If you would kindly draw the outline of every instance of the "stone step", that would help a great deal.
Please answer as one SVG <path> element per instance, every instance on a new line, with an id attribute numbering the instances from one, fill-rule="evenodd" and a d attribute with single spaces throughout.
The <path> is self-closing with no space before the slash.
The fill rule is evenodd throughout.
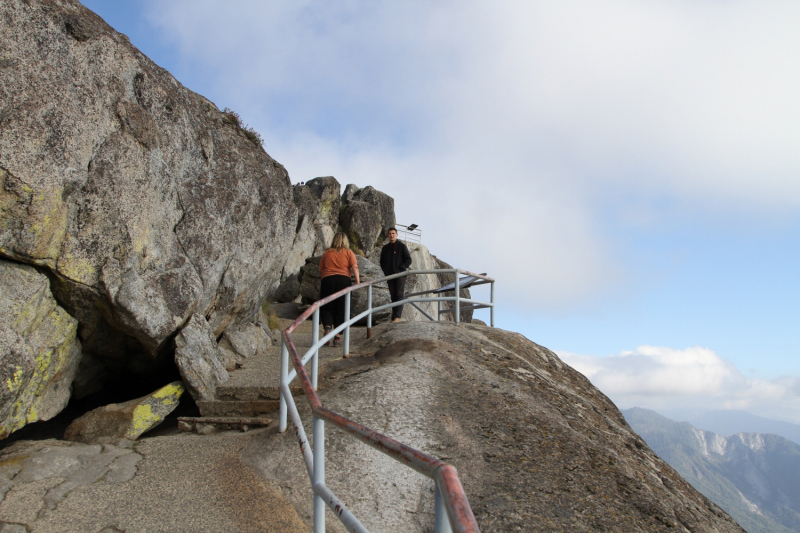
<path id="1" fill-rule="evenodd" d="M 226 385 L 217 386 L 216 393 L 217 399 L 221 401 L 248 401 L 271 400 L 279 400 L 279 386 L 246 386 L 236 385 L 232 386 Z M 304 394 L 302 387 L 293 383 L 290 387 L 293 397 Z"/>
<path id="2" fill-rule="evenodd" d="M 243 431 L 248 431 L 251 427 L 258 426 L 266 426 L 272 423 L 275 419 L 262 417 L 178 417 L 178 426 L 181 431 L 204 434 L 215 429 L 239 429 Z"/>
<path id="3" fill-rule="evenodd" d="M 253 401 L 198 401 L 196 402 L 202 416 L 207 417 L 258 417 L 262 415 L 274 412 L 279 409 L 279 401 L 275 400 L 255 400 Z"/>

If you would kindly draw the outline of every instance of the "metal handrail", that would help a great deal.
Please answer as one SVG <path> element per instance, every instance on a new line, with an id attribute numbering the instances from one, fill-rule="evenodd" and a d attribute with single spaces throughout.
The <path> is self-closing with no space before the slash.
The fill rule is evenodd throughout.
<path id="1" fill-rule="evenodd" d="M 283 333 L 281 347 L 280 432 L 287 430 L 289 414 L 295 427 L 314 493 L 314 533 L 325 533 L 325 505 L 329 507 L 350 532 L 369 532 L 325 484 L 324 451 L 324 423 L 329 423 L 359 440 L 435 481 L 435 533 L 455 531 L 461 533 L 479 533 L 479 528 L 455 468 L 442 461 L 346 418 L 323 407 L 316 392 L 318 381 L 318 358 L 319 348 L 338 333 L 344 330 L 344 353 L 349 355 L 349 327 L 367 316 L 368 337 L 371 335 L 372 313 L 396 306 L 410 303 L 419 309 L 414 303 L 437 301 L 439 306 L 437 320 L 444 312 L 453 311 L 456 326 L 459 322 L 461 302 L 473 304 L 473 308 L 489 307 L 491 315 L 490 322 L 494 326 L 494 279 L 458 269 L 439 269 L 433 270 L 408 271 L 348 287 L 309 306 Z M 372 288 L 374 284 L 414 274 L 437 274 L 453 272 L 455 280 L 454 297 L 409 298 L 376 308 L 372 308 Z M 350 317 L 350 296 L 353 291 L 367 287 L 368 293 L 367 310 L 350 319 L 319 339 L 319 308 L 340 297 L 345 297 L 345 316 Z M 313 413 L 313 454 L 288 383 L 298 376 Z M 475 276 L 491 284 L 490 302 L 482 302 L 460 297 L 459 274 Z M 312 316 L 312 345 L 302 359 L 292 340 L 291 333 Z M 456 301 L 452 310 L 441 310 L 441 301 Z M 308 376 L 304 366 L 312 358 L 312 378 Z M 290 374 L 288 366 L 290 352 L 294 369 Z"/>

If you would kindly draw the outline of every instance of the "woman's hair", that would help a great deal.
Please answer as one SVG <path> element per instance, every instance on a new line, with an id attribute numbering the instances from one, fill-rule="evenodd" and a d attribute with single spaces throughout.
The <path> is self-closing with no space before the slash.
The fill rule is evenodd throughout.
<path id="1" fill-rule="evenodd" d="M 340 232 L 335 234 L 334 239 L 333 237 L 331 248 L 334 248 L 338 253 L 343 249 L 349 249 L 349 240 L 345 233 Z"/>

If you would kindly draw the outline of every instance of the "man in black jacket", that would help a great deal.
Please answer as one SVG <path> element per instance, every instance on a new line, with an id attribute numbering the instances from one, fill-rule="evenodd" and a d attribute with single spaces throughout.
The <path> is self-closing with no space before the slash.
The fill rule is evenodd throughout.
<path id="1" fill-rule="evenodd" d="M 387 233 L 390 241 L 382 248 L 380 260 L 380 265 L 385 275 L 390 275 L 406 271 L 411 265 L 412 261 L 410 253 L 406 245 L 397 239 L 398 233 L 395 228 L 390 228 Z M 391 301 L 396 302 L 404 299 L 404 292 L 406 281 L 406 276 L 387 281 L 389 290 Z M 392 322 L 402 322 L 402 305 L 392 308 Z"/>

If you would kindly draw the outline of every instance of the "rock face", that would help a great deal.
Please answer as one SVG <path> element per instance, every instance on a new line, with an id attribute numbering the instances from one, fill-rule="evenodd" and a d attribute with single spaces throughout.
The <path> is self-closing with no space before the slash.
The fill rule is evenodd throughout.
<path id="1" fill-rule="evenodd" d="M 217 386 L 227 381 L 228 375 L 223 362 L 223 356 L 215 340 L 211 327 L 201 315 L 193 315 L 188 323 L 180 332 L 175 340 L 175 361 L 182 379 L 193 398 L 197 401 L 209 401 L 214 400 Z"/>
<path id="2" fill-rule="evenodd" d="M 79 321 L 78 336 L 89 359 L 118 372 L 146 369 L 154 359 L 171 355 L 171 339 L 193 313 L 204 316 L 217 336 L 230 325 L 249 320 L 278 281 L 296 237 L 297 206 L 286 170 L 266 153 L 233 113 L 220 112 L 213 103 L 189 90 L 139 52 L 130 42 L 75 0 L 1 2 L 0 17 L 0 257 L 36 265 L 51 273 L 55 299 Z"/>
<path id="3" fill-rule="evenodd" d="M 318 201 L 318 207 L 320 219 L 320 225 L 326 225 L 335 229 L 339 223 L 339 218 L 341 203 L 340 193 L 341 191 L 341 186 L 337 180 L 332 176 L 314 178 L 305 184 Z M 330 241 L 324 245 L 330 247 Z"/>
<path id="4" fill-rule="evenodd" d="M 348 185 L 345 192 L 339 218 L 339 224 L 350 240 L 351 247 L 357 254 L 371 257 L 375 252 L 375 248 L 382 245 L 387 230 L 395 225 L 394 200 L 389 196 L 369 186 L 361 189 Z"/>
<path id="5" fill-rule="evenodd" d="M 245 323 L 233 328 L 226 330 L 219 342 L 218 345 L 222 355 L 222 360 L 226 370 L 233 370 L 246 359 L 253 356 L 264 354 L 272 344 L 271 335 L 266 332 L 263 328 L 255 324 L 249 323 Z"/>
<path id="6" fill-rule="evenodd" d="M 69 441 L 80 442 L 85 444 L 118 442 L 120 439 L 133 440 L 162 422 L 166 416 L 178 406 L 180 397 L 185 390 L 183 384 L 179 381 L 163 387 L 153 393 L 143 397 L 119 404 L 111 404 L 95 409 L 84 414 L 67 427 L 64 438 Z"/>
<path id="7" fill-rule="evenodd" d="M 338 181 L 332 176 L 315 178 L 303 185 L 294 185 L 294 201 L 298 210 L 297 231 L 280 277 L 281 285 L 274 291 L 273 300 L 281 302 L 293 301 L 299 295 L 299 287 L 297 277 L 307 258 L 322 254 L 325 249 L 331 245 L 334 235 L 338 228 L 339 214 L 341 202 L 339 195 L 341 187 Z"/>
<path id="8" fill-rule="evenodd" d="M 554 353 L 516 333 L 469 324 L 409 322 L 376 326 L 373 338 L 353 345 L 352 353 L 375 353 L 372 357 L 353 358 L 330 364 L 320 397 L 325 407 L 455 465 L 482 531 L 663 531 L 744 532 L 727 514 L 689 485 L 633 432 L 617 408 L 583 376 L 560 361 Z M 378 531 L 432 531 L 434 499 L 433 482 L 337 430 L 326 431 L 326 474 L 330 487 L 368 529 Z M 311 516 L 311 491 L 304 462 L 294 436 L 265 433 L 255 438 L 242 457 L 269 479 L 279 481 L 303 516 Z M 330 531 L 344 531 L 339 522 L 330 519 Z"/>
<path id="9" fill-rule="evenodd" d="M 0 438 L 4 438 L 12 432 L 31 422 L 50 419 L 63 409 L 70 397 L 70 388 L 80 360 L 80 344 L 76 337 L 78 322 L 58 305 L 51 295 L 48 279 L 31 267 L 0 260 L 0 351 Z"/>

